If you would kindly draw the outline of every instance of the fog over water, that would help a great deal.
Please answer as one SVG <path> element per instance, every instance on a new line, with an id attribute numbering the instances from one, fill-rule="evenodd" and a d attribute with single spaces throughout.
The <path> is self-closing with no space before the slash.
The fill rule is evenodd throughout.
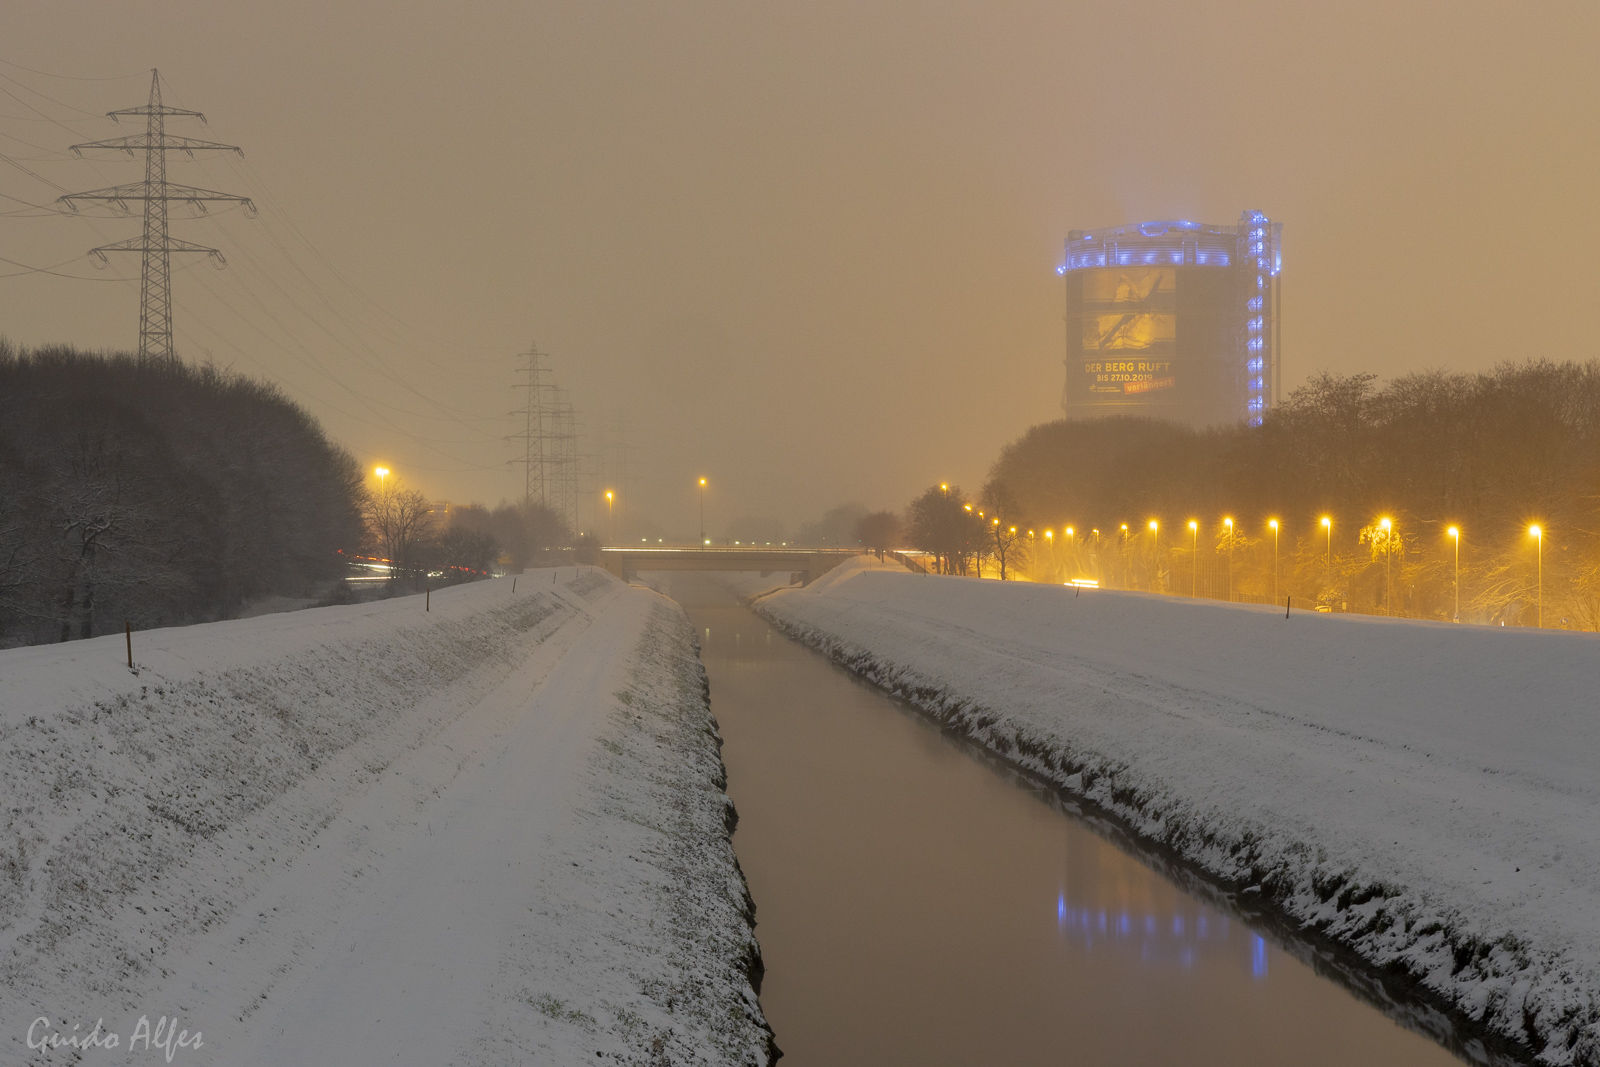
<path id="1" fill-rule="evenodd" d="M 1590 4 L 948 3 L 758 5 L 182 3 L 14 5 L 0 52 L 0 73 L 0 150 L 27 169 L 0 168 L 6 259 L 96 281 L 29 273 L 0 283 L 0 332 L 18 342 L 134 347 L 138 284 L 134 256 L 96 273 L 81 256 L 90 247 L 138 235 L 137 219 L 75 220 L 33 211 L 61 193 L 138 180 L 140 164 L 105 153 L 80 162 L 63 149 L 120 132 L 96 114 L 144 102 L 150 67 L 160 67 L 175 104 L 207 112 L 210 126 L 174 121 L 170 132 L 242 145 L 246 161 L 172 159 L 172 180 L 257 196 L 263 217 L 173 218 L 172 236 L 222 248 L 231 267 L 215 273 L 191 257 L 174 264 L 179 350 L 278 381 L 367 462 L 384 462 L 435 498 L 497 500 L 522 490 L 509 460 L 514 356 L 537 339 L 582 413 L 588 453 L 624 424 L 635 460 L 623 513 L 673 535 L 696 530 L 695 477 L 707 475 L 710 529 L 744 515 L 782 518 L 790 530 L 846 498 L 893 508 L 940 478 L 975 488 L 999 447 L 1030 425 L 1059 415 L 1063 293 L 1054 269 L 1067 230 L 1176 216 L 1226 224 L 1253 207 L 1284 223 L 1283 338 L 1287 386 L 1318 370 L 1483 369 L 1504 358 L 1591 356 L 1587 320 L 1552 311 L 1593 304 L 1600 221 L 1588 186 L 1600 160 L 1594 131 L 1600 10 Z"/>

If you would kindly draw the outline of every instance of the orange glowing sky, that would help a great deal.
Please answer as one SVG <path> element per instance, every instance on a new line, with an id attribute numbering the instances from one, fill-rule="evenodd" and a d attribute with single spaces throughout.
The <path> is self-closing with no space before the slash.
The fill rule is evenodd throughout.
<path id="1" fill-rule="evenodd" d="M 1283 342 L 1288 386 L 1317 370 L 1482 369 L 1508 357 L 1590 358 L 1600 231 L 1595 195 L 1598 9 L 1594 4 L 1278 3 L 454 3 L 64 3 L 11 9 L 0 59 L 71 80 L 0 66 L 0 151 L 48 181 L 0 167 L 7 259 L 48 267 L 137 232 L 136 221 L 32 217 L 59 192 L 137 179 L 137 163 L 68 159 L 65 145 L 118 133 L 94 114 L 143 102 L 149 67 L 160 67 L 179 105 L 207 111 L 211 126 L 175 130 L 244 146 L 247 162 L 173 162 L 173 179 L 260 195 L 264 217 L 174 221 L 173 235 L 223 248 L 230 270 L 195 265 L 175 275 L 179 350 L 277 380 L 369 464 L 381 460 L 437 498 L 495 500 L 521 493 L 509 442 L 514 356 L 536 338 L 581 410 L 590 453 L 615 426 L 626 426 L 637 464 L 624 508 L 672 534 L 696 528 L 695 478 L 710 477 L 709 526 L 743 515 L 778 516 L 793 526 L 846 499 L 893 507 L 943 478 L 975 488 L 1001 444 L 1056 414 L 1062 375 L 1060 244 L 1067 231 L 1160 217 L 1230 223 L 1248 206 L 1284 222 Z M 36 274 L 0 279 L 0 332 L 18 342 L 129 348 L 136 341 L 137 288 Z M 81 259 L 60 271 L 100 279 Z M 126 256 L 108 274 L 137 277 Z"/>

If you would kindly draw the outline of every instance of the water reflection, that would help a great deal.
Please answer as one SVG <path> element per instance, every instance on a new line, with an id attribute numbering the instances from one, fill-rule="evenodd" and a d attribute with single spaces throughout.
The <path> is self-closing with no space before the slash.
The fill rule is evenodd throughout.
<path id="1" fill-rule="evenodd" d="M 1236 939 L 1234 925 L 1227 915 L 1214 914 L 1202 907 L 1192 915 L 1177 913 L 1162 916 L 1073 905 L 1062 890 L 1056 902 L 1057 923 L 1061 936 L 1081 945 L 1085 953 L 1093 951 L 1097 944 L 1136 954 L 1141 963 L 1154 966 L 1177 966 L 1186 970 L 1194 966 L 1201 951 L 1218 962 L 1246 967 L 1254 980 L 1266 979 L 1269 970 L 1267 942 L 1260 934 L 1246 930 Z"/>
<path id="2" fill-rule="evenodd" d="M 1219 915 L 1202 907 L 1190 915 L 1179 912 L 1162 915 L 1080 907 L 1067 901 L 1066 890 L 1056 897 L 1056 926 L 1063 937 L 1082 947 L 1084 953 L 1093 952 L 1095 945 L 1134 954 L 1144 966 L 1177 966 L 1185 971 L 1193 968 L 1204 952 L 1206 961 L 1248 969 L 1255 982 L 1267 978 L 1267 938 L 1246 928 L 1237 928 L 1227 915 Z"/>

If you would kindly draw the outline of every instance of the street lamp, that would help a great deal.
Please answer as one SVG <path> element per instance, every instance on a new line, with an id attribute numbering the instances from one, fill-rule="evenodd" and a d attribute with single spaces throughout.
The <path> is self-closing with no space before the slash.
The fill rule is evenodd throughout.
<path id="1" fill-rule="evenodd" d="M 1319 521 L 1327 533 L 1328 570 L 1331 576 L 1332 562 L 1331 533 L 1331 517 L 1325 516 Z"/>
<path id="2" fill-rule="evenodd" d="M 1224 517 L 1224 522 L 1228 544 L 1227 588 L 1229 602 L 1232 602 L 1232 564 L 1234 543 L 1233 536 L 1233 520 L 1229 517 Z"/>
<path id="3" fill-rule="evenodd" d="M 1460 529 L 1454 525 L 1448 528 L 1448 534 L 1452 537 L 1454 545 L 1454 599 L 1455 603 L 1453 621 L 1459 624 L 1459 563 Z"/>
<path id="4" fill-rule="evenodd" d="M 614 495 L 613 491 L 608 490 L 604 493 L 608 504 L 608 541 L 615 542 L 614 531 L 614 515 L 613 511 Z"/>
<path id="5" fill-rule="evenodd" d="M 1538 573 L 1536 626 L 1542 628 L 1542 527 L 1536 524 L 1529 527 L 1529 533 L 1537 538 L 1538 564 Z"/>
<path id="6" fill-rule="evenodd" d="M 1197 549 L 1197 541 L 1198 521 L 1190 520 L 1187 525 L 1191 531 L 1191 598 L 1195 597 L 1197 593 L 1197 566 L 1198 562 Z"/>
<path id="7" fill-rule="evenodd" d="M 941 483 L 940 487 L 941 493 L 948 495 L 948 483 Z"/>
<path id="8" fill-rule="evenodd" d="M 389 468 L 380 466 L 374 468 L 374 474 L 380 479 L 380 489 L 386 485 L 385 479 L 390 472 Z"/>
<path id="9" fill-rule="evenodd" d="M 1159 544 L 1159 526 L 1157 520 L 1149 520 L 1148 526 L 1153 535 L 1154 545 L 1154 561 L 1155 571 L 1152 583 L 1152 591 L 1160 592 L 1161 562 Z"/>
<path id="10" fill-rule="evenodd" d="M 1384 531 L 1385 541 L 1385 599 L 1386 615 L 1392 615 L 1392 595 L 1391 574 L 1392 546 L 1392 524 L 1389 518 L 1385 517 L 1380 519 L 1379 526 Z"/>
<path id="11" fill-rule="evenodd" d="M 1274 578 L 1273 591 L 1275 600 L 1279 590 L 1279 550 L 1280 532 L 1278 519 L 1271 519 L 1268 524 L 1274 534 Z"/>
<path id="12" fill-rule="evenodd" d="M 709 543 L 705 536 L 705 511 L 704 507 L 705 499 L 705 489 L 707 484 L 707 480 L 704 476 L 698 479 L 698 485 L 700 509 L 700 537 L 702 547 Z"/>

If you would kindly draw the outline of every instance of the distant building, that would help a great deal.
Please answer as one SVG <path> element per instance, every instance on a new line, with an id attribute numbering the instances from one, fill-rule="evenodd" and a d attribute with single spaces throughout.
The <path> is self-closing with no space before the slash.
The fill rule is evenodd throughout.
<path id="1" fill-rule="evenodd" d="M 1066 379 L 1061 404 L 1069 418 L 1122 414 L 1161 417 L 1197 426 L 1246 422 L 1255 426 L 1278 398 L 1278 317 L 1281 226 L 1259 212 L 1245 212 L 1237 226 L 1216 226 L 1184 221 L 1157 221 L 1068 234 L 1061 273 L 1066 280 Z"/>

